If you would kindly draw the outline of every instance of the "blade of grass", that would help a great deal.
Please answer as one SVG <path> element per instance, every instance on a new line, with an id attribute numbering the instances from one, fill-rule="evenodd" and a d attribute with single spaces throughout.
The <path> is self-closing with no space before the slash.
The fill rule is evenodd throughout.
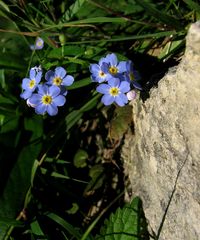
<path id="1" fill-rule="evenodd" d="M 82 239 L 81 238 L 81 234 L 70 224 L 62 218 L 56 214 L 54 213 L 50 213 L 45 216 L 49 217 L 51 219 L 59 225 L 65 229 L 73 236 L 78 240 Z"/>
<path id="2" fill-rule="evenodd" d="M 51 172 L 47 171 L 49 170 L 41 167 L 40 169 L 42 173 L 42 174 L 46 175 L 47 173 L 47 176 L 49 172 L 50 174 L 51 178 L 52 177 L 64 179 L 71 180 L 81 183 L 88 184 L 88 182 L 73 178 L 70 177 L 56 172 L 54 171 Z"/>
<path id="3" fill-rule="evenodd" d="M 164 13 L 157 9 L 151 4 L 150 3 L 143 0 L 135 0 L 137 3 L 138 4 L 145 10 L 148 15 L 152 16 L 158 20 L 164 23 L 165 24 L 169 25 L 175 28 L 176 29 L 182 29 L 182 25 L 181 25 L 180 21 L 179 21 L 173 17 L 169 15 Z"/>
<path id="4" fill-rule="evenodd" d="M 185 35 L 186 33 L 186 31 L 178 31 L 180 32 L 172 31 L 163 31 L 165 32 L 160 32 L 149 34 L 137 35 L 125 37 L 114 37 L 110 39 L 106 39 L 92 40 L 81 41 L 73 42 L 68 42 L 65 44 L 78 44 L 91 43 L 108 42 L 126 41 L 131 40 L 146 39 L 153 38 L 157 39 L 163 37 L 172 35 L 177 36 Z"/>

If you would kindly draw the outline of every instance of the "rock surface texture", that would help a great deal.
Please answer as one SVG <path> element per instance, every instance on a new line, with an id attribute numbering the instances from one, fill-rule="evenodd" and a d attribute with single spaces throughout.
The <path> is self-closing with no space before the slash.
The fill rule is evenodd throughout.
<path id="1" fill-rule="evenodd" d="M 140 101 L 133 101 L 133 118 L 135 131 L 134 135 L 127 134 L 122 152 L 122 156 L 124 160 L 125 169 L 129 176 L 131 182 L 133 194 L 141 197 L 146 218 L 147 218 L 150 233 L 160 240 L 200 240 L 200 22 L 195 22 L 190 28 L 186 40 L 186 49 L 185 54 L 180 63 L 176 68 L 170 69 L 164 78 L 159 81 L 158 88 L 153 89 L 150 94 L 150 98 L 144 103 Z"/>

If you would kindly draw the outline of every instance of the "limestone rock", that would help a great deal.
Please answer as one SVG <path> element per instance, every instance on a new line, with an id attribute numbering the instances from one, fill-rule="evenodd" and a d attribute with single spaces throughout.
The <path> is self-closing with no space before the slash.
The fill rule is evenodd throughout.
<path id="1" fill-rule="evenodd" d="M 124 161 L 125 168 L 130 178 L 133 194 L 141 197 L 145 214 L 148 221 L 150 233 L 155 235 L 160 240 L 195 240 L 200 239 L 200 21 L 190 26 L 186 41 L 186 49 L 185 54 L 180 63 L 176 68 L 170 69 L 164 78 L 159 81 L 158 87 L 153 89 L 150 94 L 150 98 L 143 103 L 140 101 L 133 101 L 133 118 L 135 131 L 134 135 L 127 134 L 122 154 Z"/>

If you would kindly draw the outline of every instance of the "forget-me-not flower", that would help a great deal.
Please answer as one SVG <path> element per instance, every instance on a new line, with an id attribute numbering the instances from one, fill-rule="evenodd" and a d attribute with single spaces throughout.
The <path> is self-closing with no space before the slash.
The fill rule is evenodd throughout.
<path id="1" fill-rule="evenodd" d="M 24 99 L 28 99 L 32 94 L 35 90 L 41 80 L 42 75 L 42 71 L 37 71 L 34 69 L 30 69 L 29 76 L 29 78 L 24 78 L 22 81 L 22 87 L 23 91 L 20 95 L 20 97 Z"/>
<path id="2" fill-rule="evenodd" d="M 105 73 L 108 74 L 107 80 L 108 79 L 114 77 L 118 78 L 126 71 L 127 71 L 126 65 L 126 61 L 122 61 L 118 62 L 117 56 L 113 53 L 109 54 L 107 54 L 107 55 L 103 64 L 102 63 L 102 68 Z"/>
<path id="3" fill-rule="evenodd" d="M 43 48 L 44 46 L 44 42 L 42 38 L 38 37 L 37 36 L 35 43 L 35 44 L 30 45 L 30 49 L 33 50 L 39 50 Z"/>
<path id="4" fill-rule="evenodd" d="M 66 100 L 64 96 L 60 94 L 61 89 L 57 86 L 51 85 L 53 86 L 48 86 L 44 84 L 45 85 L 38 85 L 38 93 L 34 93 L 29 99 L 29 103 L 34 106 L 36 114 L 45 114 L 46 112 L 51 116 L 53 116 L 57 114 L 58 112 L 58 106 L 62 106 L 64 105 Z"/>
<path id="5" fill-rule="evenodd" d="M 104 72 L 103 67 L 105 62 L 107 61 L 106 58 L 102 58 L 100 59 L 98 64 L 90 64 L 89 69 L 92 74 L 91 77 L 92 81 L 96 82 L 101 83 L 105 81 L 106 81 L 107 74 Z"/>
<path id="6" fill-rule="evenodd" d="M 108 84 L 104 84 L 104 83 L 99 85 L 96 90 L 97 90 L 97 92 L 104 94 L 101 100 L 105 106 L 109 105 L 115 102 L 117 105 L 122 106 L 123 106 L 128 103 L 128 99 L 126 95 L 126 94 L 130 89 L 130 83 L 129 83 L 126 81 L 120 81 L 120 79 L 116 78 L 111 78 L 108 80 Z"/>
<path id="7" fill-rule="evenodd" d="M 68 86 L 72 85 L 72 84 L 74 81 L 74 77 L 70 75 L 67 75 L 67 71 L 62 67 L 57 67 L 56 66 L 55 71 L 49 70 L 45 75 L 45 79 L 47 80 L 47 84 L 50 85 L 54 85 L 59 87 L 64 86 Z"/>

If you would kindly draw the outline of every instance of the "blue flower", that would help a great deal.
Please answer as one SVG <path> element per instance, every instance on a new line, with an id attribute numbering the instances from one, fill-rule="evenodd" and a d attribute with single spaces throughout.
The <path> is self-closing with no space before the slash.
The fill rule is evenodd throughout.
<path id="1" fill-rule="evenodd" d="M 134 66 L 132 61 L 130 60 L 129 59 L 126 63 L 126 69 L 127 69 L 123 76 L 124 76 L 124 79 L 129 82 L 129 83 L 133 85 L 133 87 L 137 89 L 142 90 L 142 88 L 138 82 L 136 81 L 140 79 L 140 76 L 137 70 L 134 69 Z"/>
<path id="2" fill-rule="evenodd" d="M 107 74 L 104 72 L 103 67 L 104 63 L 107 61 L 106 58 L 101 58 L 98 64 L 90 64 L 89 69 L 92 74 L 91 77 L 91 79 L 95 82 L 101 83 L 107 80 L 106 77 L 107 79 Z"/>
<path id="3" fill-rule="evenodd" d="M 24 99 L 28 99 L 32 94 L 35 90 L 37 86 L 41 80 L 42 75 L 42 71 L 37 71 L 34 69 L 30 69 L 29 76 L 29 78 L 24 78 L 22 81 L 22 87 L 23 91 L 20 95 L 20 97 Z"/>
<path id="4" fill-rule="evenodd" d="M 35 44 L 30 45 L 30 49 L 33 50 L 39 50 L 43 48 L 44 46 L 44 42 L 42 38 L 38 37 L 37 36 L 35 43 Z"/>
<path id="5" fill-rule="evenodd" d="M 127 72 L 126 61 L 122 61 L 118 62 L 117 56 L 113 53 L 111 54 L 107 54 L 104 61 L 102 65 L 102 70 L 108 75 L 107 79 L 114 77 L 119 78 L 121 77 L 122 73 L 124 73 L 126 70 Z"/>
<path id="6" fill-rule="evenodd" d="M 51 116 L 53 116 L 57 114 L 58 113 L 58 109 L 57 106 L 62 106 L 64 105 L 66 100 L 64 96 L 62 95 L 60 95 L 60 88 L 56 86 L 38 85 L 38 93 L 33 94 L 29 99 L 29 103 L 35 108 L 35 112 L 38 114 L 45 114 L 46 112 Z"/>
<path id="7" fill-rule="evenodd" d="M 130 83 L 129 83 L 126 81 L 120 81 L 120 79 L 116 78 L 111 78 L 108 80 L 108 84 L 101 84 L 96 88 L 97 92 L 104 94 L 101 100 L 105 106 L 112 104 L 114 102 L 116 102 L 119 106 L 123 106 L 128 103 L 128 99 L 125 93 L 127 93 L 130 89 Z"/>
<path id="8" fill-rule="evenodd" d="M 63 95 L 66 95 L 67 92 L 63 86 L 71 86 L 74 81 L 74 77 L 70 75 L 67 75 L 67 74 L 66 70 L 62 67 L 57 67 L 56 66 L 55 71 L 49 70 L 45 75 L 45 79 L 47 80 L 47 84 L 50 85 L 54 85 L 62 88 Z"/>

